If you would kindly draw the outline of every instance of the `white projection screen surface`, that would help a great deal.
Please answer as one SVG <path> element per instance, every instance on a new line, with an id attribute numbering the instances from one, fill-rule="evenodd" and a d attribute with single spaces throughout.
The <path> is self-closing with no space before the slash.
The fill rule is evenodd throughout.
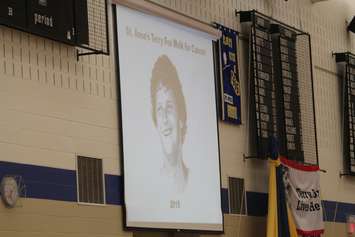
<path id="1" fill-rule="evenodd" d="M 223 231 L 223 217 L 221 209 L 219 153 L 215 93 L 212 37 L 206 33 L 148 14 L 116 4 L 119 76 L 121 104 L 122 142 L 124 174 L 124 194 L 126 214 L 126 228 L 148 228 L 209 231 Z"/>

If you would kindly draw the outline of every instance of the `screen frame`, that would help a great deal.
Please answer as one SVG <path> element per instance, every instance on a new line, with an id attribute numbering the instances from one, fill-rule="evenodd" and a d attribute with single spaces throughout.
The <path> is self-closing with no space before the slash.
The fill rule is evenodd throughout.
<path id="1" fill-rule="evenodd" d="M 112 16 L 113 22 L 112 26 L 113 30 L 113 44 L 116 79 L 117 108 L 119 136 L 119 151 L 120 159 L 119 157 L 120 166 L 120 170 L 122 178 L 123 203 L 122 208 L 122 213 L 123 229 L 126 231 L 148 231 L 171 232 L 197 233 L 204 234 L 225 234 L 224 225 L 224 214 L 222 206 L 222 172 L 221 168 L 220 147 L 219 122 L 218 109 L 218 101 L 217 94 L 218 96 L 217 88 L 218 90 L 217 72 L 218 74 L 217 67 L 218 59 L 215 50 L 215 44 L 213 40 L 211 40 L 211 48 L 213 55 L 213 76 L 214 80 L 215 102 L 215 111 L 217 135 L 218 162 L 219 164 L 219 181 L 220 205 L 220 209 L 222 216 L 222 230 L 214 230 L 192 229 L 168 228 L 146 227 L 135 227 L 127 225 L 127 211 L 125 197 L 125 187 L 124 156 L 123 138 L 122 109 L 121 85 L 120 76 L 119 53 L 119 47 L 117 27 L 117 12 L 116 7 L 120 4 L 111 4 L 112 10 Z M 143 13 L 148 14 L 147 11 Z M 140 11 L 135 9 L 133 10 Z"/>

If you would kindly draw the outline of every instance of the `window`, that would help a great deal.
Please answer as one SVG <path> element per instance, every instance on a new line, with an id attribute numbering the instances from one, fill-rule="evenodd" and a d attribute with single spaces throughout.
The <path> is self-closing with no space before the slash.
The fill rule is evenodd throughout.
<path id="1" fill-rule="evenodd" d="M 245 188 L 244 190 L 244 179 L 232 177 L 229 177 L 229 192 L 230 212 L 232 214 L 240 214 L 245 215 L 246 213 Z"/>
<path id="2" fill-rule="evenodd" d="M 103 173 L 102 160 L 100 159 L 78 156 L 77 159 L 77 171 L 78 193 L 78 201 L 85 203 L 92 203 L 103 204 L 105 203 L 104 198 L 104 184 Z"/>

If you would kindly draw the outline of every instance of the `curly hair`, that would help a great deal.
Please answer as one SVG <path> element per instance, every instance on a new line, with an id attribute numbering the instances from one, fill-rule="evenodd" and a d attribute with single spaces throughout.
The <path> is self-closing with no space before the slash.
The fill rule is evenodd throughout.
<path id="1" fill-rule="evenodd" d="M 172 91 L 176 102 L 178 118 L 183 124 L 181 132 L 182 136 L 182 140 L 183 142 L 185 137 L 187 128 L 186 123 L 187 118 L 186 111 L 186 105 L 185 100 L 182 89 L 182 86 L 179 79 L 177 71 L 175 67 L 169 58 L 165 55 L 161 55 L 157 60 L 154 65 L 152 72 L 151 83 L 151 96 L 152 112 L 152 116 L 155 126 L 157 125 L 156 110 L 156 98 L 157 92 L 160 86 L 163 86 Z"/>

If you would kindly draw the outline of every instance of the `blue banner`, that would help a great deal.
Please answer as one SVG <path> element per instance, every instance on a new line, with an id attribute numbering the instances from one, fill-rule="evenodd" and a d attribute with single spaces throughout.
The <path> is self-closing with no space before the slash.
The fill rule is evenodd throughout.
<path id="1" fill-rule="evenodd" d="M 237 47 L 238 33 L 233 30 L 218 24 L 215 26 L 223 33 L 219 41 L 220 71 L 220 80 L 221 112 L 221 120 L 229 122 L 235 124 L 241 124 L 241 115 L 240 92 L 240 84 L 238 68 L 237 57 Z"/>

